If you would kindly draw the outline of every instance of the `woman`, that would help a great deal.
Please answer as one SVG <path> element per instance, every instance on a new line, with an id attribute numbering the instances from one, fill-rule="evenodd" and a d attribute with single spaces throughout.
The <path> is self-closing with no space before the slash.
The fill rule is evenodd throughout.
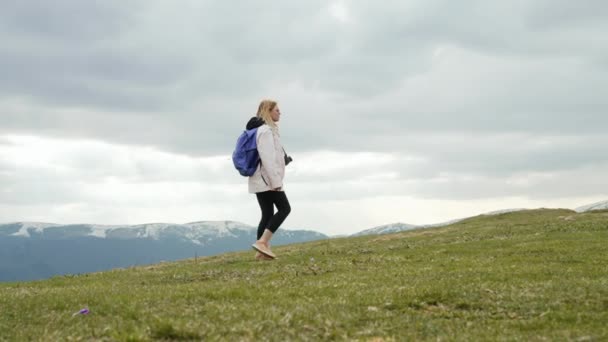
<path id="1" fill-rule="evenodd" d="M 255 193 L 261 210 L 261 218 L 257 233 L 257 241 L 251 246 L 257 251 L 256 259 L 272 260 L 276 257 L 270 249 L 269 243 L 273 235 L 292 210 L 284 190 L 283 180 L 285 175 L 286 155 L 280 141 L 279 130 L 277 124 L 281 115 L 278 105 L 275 101 L 263 100 L 260 104 L 256 116 L 250 119 L 246 128 L 251 129 L 257 128 L 256 139 L 258 152 L 261 161 L 255 173 L 248 178 L 249 193 Z M 274 214 L 274 205 L 278 210 Z"/>

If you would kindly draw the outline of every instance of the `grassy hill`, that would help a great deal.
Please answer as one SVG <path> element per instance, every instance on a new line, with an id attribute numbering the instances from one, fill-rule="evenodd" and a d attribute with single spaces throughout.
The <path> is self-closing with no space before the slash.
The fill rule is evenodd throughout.
<path id="1" fill-rule="evenodd" d="M 296 340 L 558 340 L 591 341 L 608 340 L 608 210 L 579 214 L 569 210 L 531 210 L 492 216 L 479 216 L 446 227 L 412 231 L 388 235 L 333 239 L 274 248 L 280 259 L 270 262 L 255 262 L 251 251 L 92 274 L 59 277 L 37 282 L 0 284 L 0 340 L 218 340 L 273 341 Z M 91 309 L 88 315 L 71 315 L 84 307 Z"/>

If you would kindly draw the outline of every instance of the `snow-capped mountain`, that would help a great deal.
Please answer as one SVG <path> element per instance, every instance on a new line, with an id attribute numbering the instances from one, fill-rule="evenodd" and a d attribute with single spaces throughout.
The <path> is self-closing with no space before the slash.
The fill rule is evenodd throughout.
<path id="1" fill-rule="evenodd" d="M 56 239 L 82 237 L 89 237 L 111 239 L 150 239 L 157 240 L 165 238 L 174 238 L 186 240 L 196 244 L 202 245 L 219 238 L 233 238 L 245 235 L 254 236 L 256 228 L 239 222 L 229 221 L 202 221 L 183 224 L 163 223 L 154 223 L 134 225 L 109 225 L 77 224 L 63 225 L 51 223 L 25 222 L 18 222 L 6 224 L 0 224 L 0 236 L 8 236 L 34 238 L 51 238 Z M 318 237 L 325 237 L 319 233 Z M 289 236 L 295 234 L 290 232 Z"/>
<path id="2" fill-rule="evenodd" d="M 429 228 L 439 227 L 446 226 L 463 220 L 467 218 L 462 218 L 439 223 L 431 224 L 417 225 L 401 223 L 394 223 L 380 226 L 364 230 L 354 234 L 349 236 L 355 236 L 374 235 L 395 233 L 405 231 L 416 229 Z"/>
<path id="3" fill-rule="evenodd" d="M 528 210 L 524 208 L 512 208 L 510 209 L 505 209 L 497 210 L 481 214 L 481 215 L 486 216 L 490 216 L 497 215 L 514 212 Z"/>
<path id="4" fill-rule="evenodd" d="M 373 235 L 378 234 L 387 234 L 399 232 L 414 229 L 419 228 L 419 226 L 397 222 L 397 223 L 388 224 L 364 230 L 360 232 L 350 235 L 353 236 Z"/>
<path id="5" fill-rule="evenodd" d="M 58 225 L 48 223 L 30 222 L 18 222 L 20 223 L 0 225 L 0 234 L 3 226 L 8 226 L 15 225 L 15 227 L 19 226 L 19 229 L 11 234 L 13 236 L 19 236 L 30 237 L 29 229 L 37 233 L 41 233 L 46 228 L 52 227 Z"/>
<path id="6" fill-rule="evenodd" d="M 601 210 L 608 209 L 608 199 L 607 201 L 603 201 L 583 206 L 576 208 L 575 211 L 580 213 L 585 212 L 596 210 Z"/>
<path id="7" fill-rule="evenodd" d="M 128 226 L 124 225 L 111 225 L 77 224 L 63 225 L 51 223 L 23 222 L 0 224 L 0 281 L 15 281 L 39 279 L 56 275 L 94 272 L 113 268 L 155 263 L 166 261 L 219 254 L 231 251 L 248 250 L 256 238 L 256 227 L 233 221 L 201 221 L 182 224 L 164 223 L 153 223 Z M 278 245 L 303 242 L 328 238 L 326 235 L 313 231 L 280 229 L 273 238 L 272 245 Z"/>

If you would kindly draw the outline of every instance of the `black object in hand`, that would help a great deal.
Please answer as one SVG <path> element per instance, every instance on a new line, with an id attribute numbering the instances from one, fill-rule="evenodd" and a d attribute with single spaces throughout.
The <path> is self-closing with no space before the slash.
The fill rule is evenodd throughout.
<path id="1" fill-rule="evenodd" d="M 292 157 L 285 154 L 284 159 L 285 157 L 285 165 L 287 165 L 291 162 L 293 161 Z"/>

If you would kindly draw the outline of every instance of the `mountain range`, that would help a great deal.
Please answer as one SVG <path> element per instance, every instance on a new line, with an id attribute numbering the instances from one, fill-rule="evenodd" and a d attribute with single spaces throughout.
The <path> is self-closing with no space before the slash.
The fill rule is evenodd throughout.
<path id="1" fill-rule="evenodd" d="M 255 236 L 256 227 L 233 221 L 200 221 L 182 224 L 166 223 L 155 223 L 135 225 L 108 225 L 78 224 L 64 225 L 51 223 L 29 222 L 20 222 L 0 224 L 0 281 L 18 281 L 42 279 L 58 275 L 86 273 L 195 257 L 215 255 L 227 252 L 248 249 Z M 408 230 L 446 226 L 467 218 L 463 218 L 436 224 L 416 225 L 397 222 L 364 230 L 349 236 L 395 233 Z M 280 229 L 272 240 L 274 245 L 289 244 L 329 238 L 327 235 L 313 231 Z M 580 207 L 574 210 L 580 212 L 608 209 L 608 200 Z M 495 215 L 527 209 L 502 209 L 480 215 Z"/>
<path id="2" fill-rule="evenodd" d="M 183 224 L 157 223 L 128 226 L 111 226 L 84 224 L 64 225 L 50 223 L 22 222 L 0 224 L 0 281 L 17 281 L 41 279 L 57 275 L 86 273 L 131 266 L 217 254 L 233 251 L 247 249 L 254 240 L 257 228 L 242 223 L 231 221 L 204 221 Z M 272 241 L 274 245 L 290 244 L 328 238 L 327 235 L 312 231 L 282 229 L 277 232 Z"/>

